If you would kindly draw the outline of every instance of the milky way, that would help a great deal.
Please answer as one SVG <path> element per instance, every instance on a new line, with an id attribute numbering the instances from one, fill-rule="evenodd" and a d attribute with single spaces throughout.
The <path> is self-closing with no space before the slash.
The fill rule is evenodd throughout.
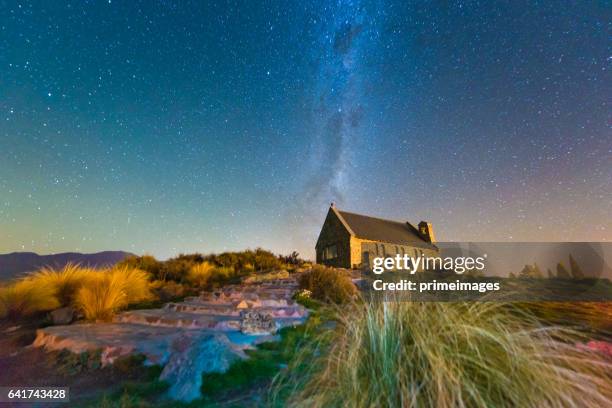
<path id="1" fill-rule="evenodd" d="M 305 194 L 306 203 L 318 203 L 313 208 L 319 210 L 321 202 L 335 201 L 339 204 L 344 204 L 344 188 L 343 180 L 350 175 L 351 162 L 354 158 L 354 146 L 358 138 L 363 136 L 361 124 L 366 102 L 364 95 L 365 68 L 363 64 L 363 54 L 375 41 L 375 30 L 372 23 L 368 20 L 366 8 L 357 2 L 340 2 L 335 7 L 325 8 L 320 15 L 320 40 L 311 52 L 318 65 L 312 103 L 313 130 L 312 151 L 310 157 L 311 177 L 307 182 Z M 308 211 L 305 206 L 302 211 Z"/>

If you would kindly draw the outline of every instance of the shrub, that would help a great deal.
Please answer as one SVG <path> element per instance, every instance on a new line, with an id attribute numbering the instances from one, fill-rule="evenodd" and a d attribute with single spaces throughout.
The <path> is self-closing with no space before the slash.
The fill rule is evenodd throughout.
<path id="1" fill-rule="evenodd" d="M 207 262 L 202 262 L 191 267 L 189 272 L 186 278 L 187 282 L 194 286 L 201 288 L 205 287 L 208 283 L 211 277 L 212 273 L 215 268 L 211 263 Z"/>
<path id="2" fill-rule="evenodd" d="M 290 255 L 285 256 L 279 255 L 279 259 L 283 262 L 288 265 L 300 265 L 304 263 L 304 260 L 299 257 L 299 253 L 297 251 L 293 251 Z"/>
<path id="3" fill-rule="evenodd" d="M 349 309 L 338 310 L 336 317 L 337 325 L 327 349 L 315 362 L 308 354 L 310 371 L 305 379 L 291 378 L 292 366 L 305 363 L 299 359 L 290 366 L 282 382 L 291 394 L 286 405 L 314 407 L 340 406 L 369 407 L 377 406 L 396 407 L 436 406 L 441 407 L 469 406 L 474 407 L 505 406 L 612 406 L 612 365 L 593 352 L 575 346 L 578 333 L 558 328 L 543 327 L 530 315 L 500 303 L 430 303 L 387 301 L 352 305 Z"/>
<path id="4" fill-rule="evenodd" d="M 55 294 L 55 288 L 46 282 L 41 282 L 31 277 L 26 277 L 9 286 L 0 289 L 0 318 L 4 318 L 15 319 L 32 315 L 39 312 L 52 310 L 60 306 Z"/>
<path id="5" fill-rule="evenodd" d="M 151 275 L 153 279 L 166 280 L 165 271 L 163 267 L 163 263 L 159 261 L 150 255 L 145 255 L 141 256 L 131 256 L 126 258 L 115 266 L 118 267 L 126 267 L 143 270 Z"/>
<path id="6" fill-rule="evenodd" d="M 211 275 L 209 282 L 211 286 L 217 286 L 232 282 L 236 280 L 237 274 L 233 267 L 217 267 L 212 270 Z"/>
<path id="7" fill-rule="evenodd" d="M 271 252 L 259 248 L 255 250 L 247 250 L 239 252 L 226 252 L 219 254 L 202 255 L 198 253 L 192 254 L 181 254 L 165 261 L 159 261 L 149 255 L 128 257 L 117 265 L 146 271 L 156 280 L 165 281 L 169 280 L 183 283 L 198 284 L 202 283 L 192 270 L 200 267 L 204 263 L 223 269 L 221 275 L 231 270 L 231 280 L 240 276 L 246 276 L 256 272 L 265 272 L 283 268 L 302 261 L 296 252 L 287 257 L 278 257 Z"/>
<path id="8" fill-rule="evenodd" d="M 79 289 L 76 296 L 76 304 L 83 312 L 86 318 L 90 320 L 110 320 L 115 313 L 129 304 L 150 299 L 150 285 L 147 274 L 142 271 L 124 266 L 116 269 L 96 274 L 94 278 L 86 285 Z"/>
<path id="9" fill-rule="evenodd" d="M 184 297 L 186 293 L 185 287 L 180 283 L 173 281 L 165 281 L 157 280 L 151 283 L 151 289 L 159 300 L 164 302 L 173 300 Z"/>
<path id="10" fill-rule="evenodd" d="M 312 270 L 303 274 L 300 278 L 300 288 L 309 290 L 312 294 L 312 298 L 327 302 L 340 304 L 350 301 L 357 293 L 356 288 L 347 274 L 337 270 L 319 265 L 315 265 Z"/>

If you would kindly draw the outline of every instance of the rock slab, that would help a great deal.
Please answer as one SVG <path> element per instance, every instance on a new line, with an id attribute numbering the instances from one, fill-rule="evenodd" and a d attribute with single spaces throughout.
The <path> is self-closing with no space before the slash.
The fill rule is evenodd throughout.
<path id="1" fill-rule="evenodd" d="M 215 372 L 220 373 L 227 371 L 234 360 L 247 357 L 243 352 L 234 348 L 225 335 L 218 333 L 203 333 L 191 331 L 182 334 L 174 340 L 171 346 L 171 357 L 161 373 L 160 379 L 166 381 L 171 385 L 168 391 L 168 396 L 173 399 L 186 402 L 190 402 L 201 397 L 202 374 Z"/>

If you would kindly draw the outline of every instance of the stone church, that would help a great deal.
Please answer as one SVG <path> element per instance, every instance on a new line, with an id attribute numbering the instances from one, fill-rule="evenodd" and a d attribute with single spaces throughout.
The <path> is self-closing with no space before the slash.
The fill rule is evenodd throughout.
<path id="1" fill-rule="evenodd" d="M 316 263 L 337 267 L 350 268 L 371 269 L 374 257 L 393 257 L 397 254 L 415 257 L 420 255 L 429 256 L 436 256 L 438 252 L 431 223 L 421 221 L 416 228 L 408 222 L 402 222 L 383 219 L 343 211 L 339 209 L 332 203 L 326 217 L 316 244 Z"/>

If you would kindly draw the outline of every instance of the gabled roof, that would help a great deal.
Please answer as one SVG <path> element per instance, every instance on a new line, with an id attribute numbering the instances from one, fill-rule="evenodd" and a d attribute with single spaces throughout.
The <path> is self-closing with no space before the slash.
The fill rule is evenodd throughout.
<path id="1" fill-rule="evenodd" d="M 333 207 L 332 208 L 351 234 L 358 238 L 400 245 L 406 245 L 433 248 L 436 246 L 426 240 L 418 231 L 414 226 L 407 222 L 401 222 L 377 218 L 343 211 Z"/>

